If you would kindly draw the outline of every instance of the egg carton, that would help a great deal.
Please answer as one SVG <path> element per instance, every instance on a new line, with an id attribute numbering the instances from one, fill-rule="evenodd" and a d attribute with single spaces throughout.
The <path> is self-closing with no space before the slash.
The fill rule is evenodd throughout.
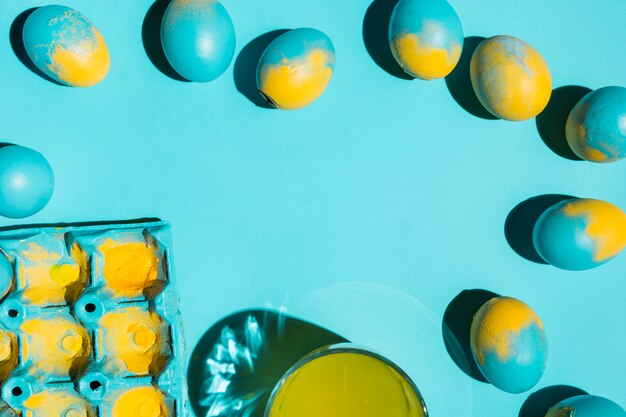
<path id="1" fill-rule="evenodd" d="M 175 286 L 169 224 L 158 219 L 128 223 L 109 223 L 26 227 L 0 231 L 0 257 L 6 257 L 11 265 L 0 272 L 0 417 L 19 415 L 34 417 L 182 417 L 188 415 L 187 387 L 184 372 L 186 361 L 182 325 Z"/>

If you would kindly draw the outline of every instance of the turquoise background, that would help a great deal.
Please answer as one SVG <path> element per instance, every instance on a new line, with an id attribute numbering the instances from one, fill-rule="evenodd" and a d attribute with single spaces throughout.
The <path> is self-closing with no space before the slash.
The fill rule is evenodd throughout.
<path id="1" fill-rule="evenodd" d="M 512 251 L 504 236 L 504 219 L 517 204 L 530 197 L 550 193 L 604 199 L 626 209 L 626 162 L 602 165 L 564 159 L 551 151 L 539 137 L 534 120 L 518 123 L 480 119 L 466 112 L 452 98 L 444 81 L 408 81 L 391 76 L 377 66 L 367 52 L 362 39 L 362 22 L 370 1 L 223 0 L 237 28 L 237 53 L 252 39 L 270 30 L 314 26 L 331 36 L 337 52 L 336 71 L 325 94 L 309 108 L 290 112 L 258 108 L 235 89 L 232 64 L 223 76 L 209 84 L 184 83 L 167 77 L 155 68 L 144 51 L 141 35 L 142 21 L 152 2 L 142 0 L 68 1 L 64 4 L 82 11 L 100 29 L 110 49 L 112 65 L 107 79 L 90 89 L 60 87 L 33 74 L 15 57 L 9 42 L 9 27 L 19 13 L 45 2 L 4 2 L 0 16 L 0 93 L 1 140 L 35 148 L 47 157 L 56 174 L 56 191 L 48 207 L 27 222 L 83 221 L 157 216 L 172 222 L 183 312 L 190 350 L 209 325 L 240 308 L 284 306 L 288 312 L 321 324 L 361 344 L 371 346 L 400 364 L 418 384 L 434 417 L 462 414 L 470 416 L 516 416 L 529 394 L 510 395 L 464 375 L 449 357 L 441 338 L 441 317 L 451 300 L 463 289 L 481 288 L 521 299 L 537 311 L 546 328 L 550 350 L 547 369 L 537 388 L 565 383 L 610 398 L 626 408 L 625 254 L 590 272 L 568 272 L 528 261 Z M 625 84 L 626 1 L 613 0 L 591 3 L 581 0 L 539 1 L 452 1 L 468 36 L 515 35 L 541 51 L 551 69 L 554 87 L 574 84 L 591 88 Z M 17 223 L 9 219 L 1 219 L 0 226 Z"/>

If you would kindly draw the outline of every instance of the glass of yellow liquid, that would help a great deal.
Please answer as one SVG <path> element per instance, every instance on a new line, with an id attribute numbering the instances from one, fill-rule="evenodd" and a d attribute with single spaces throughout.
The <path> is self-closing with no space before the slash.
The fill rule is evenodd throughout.
<path id="1" fill-rule="evenodd" d="M 428 412 L 424 401 L 417 387 L 401 369 L 389 360 L 374 352 L 351 344 L 339 344 L 323 348 L 308 354 L 287 371 L 275 387 L 265 408 L 265 417 L 428 417 Z"/>

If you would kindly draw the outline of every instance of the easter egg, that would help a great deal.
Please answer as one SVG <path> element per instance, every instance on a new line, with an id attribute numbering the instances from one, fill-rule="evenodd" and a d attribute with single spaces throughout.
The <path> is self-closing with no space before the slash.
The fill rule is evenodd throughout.
<path id="1" fill-rule="evenodd" d="M 551 96 L 552 82 L 548 66 L 542 56 L 529 44 L 519 39 L 509 36 L 494 36 L 481 42 L 474 52 L 470 62 L 470 73 L 472 85 L 477 97 L 483 106 L 491 113 L 500 118 L 512 121 L 526 120 L 537 116 L 547 105 Z"/>
<path id="2" fill-rule="evenodd" d="M 208 82 L 217 78 L 226 71 L 234 55 L 236 39 L 234 26 L 230 16 L 222 4 L 216 0 L 173 0 L 169 5 L 163 17 L 161 28 L 161 40 L 164 52 L 170 64 L 182 77 L 195 82 Z"/>
<path id="3" fill-rule="evenodd" d="M 545 417 L 626 417 L 626 411 L 614 402 L 603 397 L 592 395 L 579 395 L 564 400 L 549 409 Z"/>
<path id="4" fill-rule="evenodd" d="M 445 77 L 454 69 L 460 58 L 464 40 L 462 25 L 456 13 L 446 0 L 400 0 L 396 5 L 392 14 L 389 29 L 389 42 L 392 53 L 399 65 L 409 74 L 415 77 L 428 80 Z"/>
<path id="5" fill-rule="evenodd" d="M 543 325 L 534 311 L 526 304 L 516 299 L 508 297 L 495 297 L 485 303 L 473 317 L 470 334 L 470 344 L 473 355 L 480 370 L 487 380 L 497 388 L 510 393 L 519 393 L 529 390 L 540 380 L 546 365 L 548 350 L 546 336 Z"/>
<path id="6" fill-rule="evenodd" d="M 556 267 L 568 270 L 584 270 L 596 267 L 610 260 L 622 251 L 626 245 L 626 214 L 619 208 L 607 202 L 591 199 L 569 199 L 556 204 L 545 211 L 538 219 L 533 230 L 533 242 L 538 253 L 546 262 Z"/>
<path id="7" fill-rule="evenodd" d="M 92 86 L 103 80 L 109 71 L 110 61 L 107 45 L 99 31 L 88 18 L 79 12 L 64 6 L 54 5 L 48 5 L 36 9 L 26 20 L 23 29 L 23 39 L 25 48 L 33 63 L 45 74 L 58 82 L 69 86 L 84 87 Z"/>
<path id="8" fill-rule="evenodd" d="M 299 28 L 283 33 L 270 43 L 260 58 L 257 69 L 257 85 L 260 92 L 271 104 L 278 108 L 285 109 L 297 109 L 305 107 L 317 99 L 325 90 L 333 74 L 335 62 L 335 51 L 331 39 L 321 31 L 310 28 Z"/>
<path id="9" fill-rule="evenodd" d="M 581 99 L 570 112 L 566 125 L 566 138 L 570 147 L 580 158 L 594 162 L 612 162 L 626 158 L 626 88 L 622 87 L 612 86 L 598 89 L 591 92 Z"/>
<path id="10" fill-rule="evenodd" d="M 54 189 L 54 177 L 51 167 L 42 154 L 26 147 L 12 145 L 0 148 L 0 215 L 12 218 L 21 218 L 33 215 L 42 209 L 47 204 L 51 197 Z"/>
<path id="11" fill-rule="evenodd" d="M 10 261 L 4 253 L 0 252 L 0 299 L 4 298 L 8 294 L 11 289 L 14 275 L 13 267 Z"/>

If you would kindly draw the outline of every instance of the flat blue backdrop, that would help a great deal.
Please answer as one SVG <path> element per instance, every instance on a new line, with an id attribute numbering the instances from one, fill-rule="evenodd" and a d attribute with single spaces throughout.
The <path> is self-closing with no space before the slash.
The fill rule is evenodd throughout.
<path id="1" fill-rule="evenodd" d="M 593 271 L 574 273 L 527 261 L 512 250 L 504 237 L 505 218 L 519 202 L 537 195 L 555 193 L 603 199 L 626 208 L 626 162 L 604 165 L 573 161 L 556 156 L 540 139 L 534 120 L 516 123 L 481 119 L 469 114 L 453 100 L 444 81 L 406 81 L 387 74 L 369 57 L 362 39 L 362 20 L 371 2 L 364 0 L 305 0 L 224 1 L 237 29 L 237 53 L 252 39 L 270 30 L 308 26 L 319 28 L 331 36 L 337 51 L 336 71 L 326 93 L 309 108 L 293 112 L 269 110 L 255 106 L 235 88 L 232 64 L 224 75 L 210 84 L 183 83 L 163 75 L 148 59 L 141 40 L 142 21 L 152 2 L 147 0 L 69 1 L 64 3 L 85 13 L 100 29 L 110 48 L 112 67 L 105 81 L 90 89 L 60 87 L 33 74 L 15 56 L 9 42 L 10 23 L 25 9 L 45 2 L 4 2 L 0 16 L 0 140 L 30 146 L 44 153 L 55 170 L 57 187 L 49 206 L 27 222 L 83 221 L 157 216 L 172 222 L 187 342 L 191 349 L 206 329 L 223 316 L 246 307 L 285 306 L 289 312 L 321 324 L 357 342 L 375 348 L 403 366 L 419 385 L 434 416 L 516 416 L 529 393 L 510 395 L 464 375 L 448 356 L 441 337 L 441 317 L 451 300 L 463 289 L 480 288 L 522 299 L 536 310 L 546 326 L 550 350 L 548 367 L 537 388 L 558 384 L 572 385 L 626 405 L 626 278 L 626 254 Z M 452 1 L 468 36 L 514 35 L 527 41 L 541 52 L 551 68 L 554 86 L 579 85 L 591 88 L 626 84 L 626 1 L 592 2 L 580 0 L 529 1 Z M 16 224 L 3 218 L 0 225 Z"/>

